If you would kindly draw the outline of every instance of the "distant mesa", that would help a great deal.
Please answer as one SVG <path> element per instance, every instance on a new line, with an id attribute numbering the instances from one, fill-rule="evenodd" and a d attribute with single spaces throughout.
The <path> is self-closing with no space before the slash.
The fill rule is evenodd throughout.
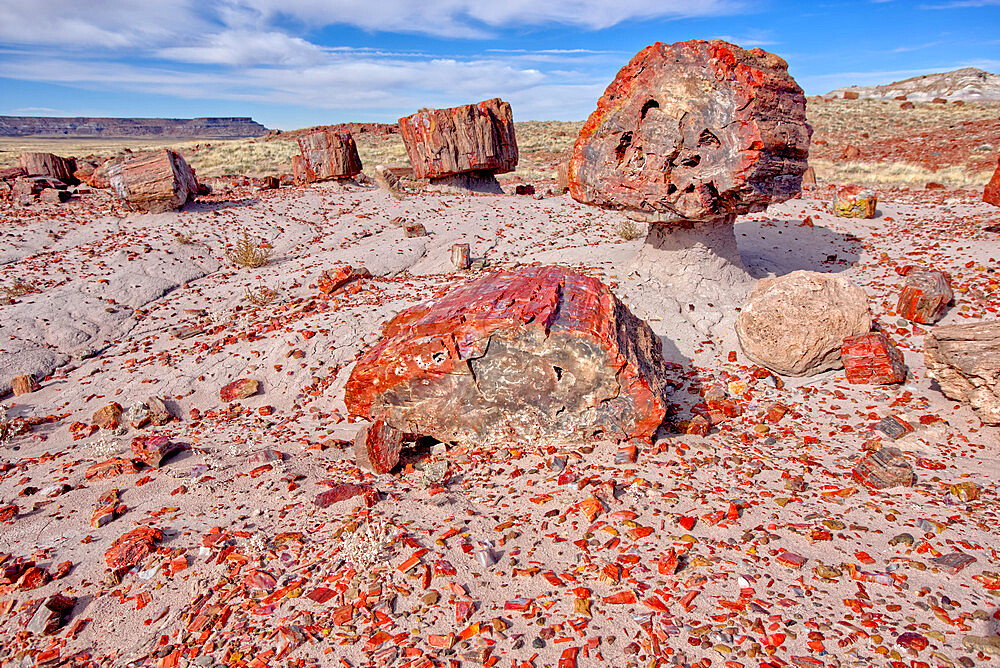
<path id="1" fill-rule="evenodd" d="M 232 139 L 263 136 L 268 133 L 268 128 L 248 117 L 229 117 L 184 119 L 150 118 L 25 117 L 15 116 L 0 116 L 0 136 L 11 137 L 148 137 Z"/>
<path id="2" fill-rule="evenodd" d="M 1000 76 L 977 68 L 964 68 L 949 72 L 924 75 L 880 86 L 854 86 L 836 89 L 823 97 L 832 97 L 854 99 L 855 93 L 858 98 L 893 101 L 898 99 L 914 102 L 923 102 L 941 99 L 949 101 L 980 102 L 1000 101 Z"/>

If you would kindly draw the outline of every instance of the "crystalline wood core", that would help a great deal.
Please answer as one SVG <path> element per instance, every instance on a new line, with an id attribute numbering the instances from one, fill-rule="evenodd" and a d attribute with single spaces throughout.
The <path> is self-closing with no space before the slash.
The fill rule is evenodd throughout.
<path id="1" fill-rule="evenodd" d="M 500 442 L 512 438 L 577 439 L 603 434 L 614 439 L 649 438 L 663 420 L 669 387 L 659 342 L 647 325 L 629 312 L 600 281 L 557 267 L 533 267 L 484 277 L 455 290 L 440 299 L 405 310 L 386 326 L 383 339 L 358 362 L 346 387 L 345 401 L 352 414 L 383 421 L 402 432 L 432 436 L 443 441 L 469 443 Z"/>

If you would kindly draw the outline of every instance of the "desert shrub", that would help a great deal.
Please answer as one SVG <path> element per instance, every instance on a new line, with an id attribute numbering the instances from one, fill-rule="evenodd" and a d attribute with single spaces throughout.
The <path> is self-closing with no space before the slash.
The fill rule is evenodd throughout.
<path id="1" fill-rule="evenodd" d="M 263 285 L 260 285 L 254 289 L 246 288 L 245 298 L 252 304 L 259 307 L 264 307 L 272 303 L 278 297 L 279 291 Z"/>
<path id="2" fill-rule="evenodd" d="M 258 268 L 265 265 L 268 261 L 270 257 L 270 249 L 266 248 L 262 248 L 251 239 L 248 233 L 245 230 L 241 239 L 236 243 L 234 247 L 226 251 L 226 255 L 230 262 L 239 267 L 252 268 Z"/>
<path id="3" fill-rule="evenodd" d="M 639 225 L 631 220 L 626 220 L 619 223 L 616 230 L 619 237 L 627 241 L 633 240 L 642 236 L 642 231 Z"/>

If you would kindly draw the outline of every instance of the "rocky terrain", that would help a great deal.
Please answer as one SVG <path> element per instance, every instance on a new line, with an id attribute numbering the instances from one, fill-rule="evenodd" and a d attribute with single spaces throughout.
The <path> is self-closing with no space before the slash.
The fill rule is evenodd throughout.
<path id="1" fill-rule="evenodd" d="M 855 94 L 860 98 L 867 99 L 890 100 L 929 101 L 936 99 L 951 101 L 1000 101 L 1000 76 L 977 68 L 962 68 L 951 72 L 928 74 L 878 86 L 853 86 L 837 89 L 829 93 L 824 97 L 844 97 L 845 93 Z"/>
<path id="2" fill-rule="evenodd" d="M 189 138 L 233 139 L 262 136 L 268 132 L 267 128 L 249 118 L 206 118 L 184 119 L 152 118 L 88 118 L 34 117 L 0 116 L 0 137 L 111 137 L 115 138 L 134 137 L 138 138 L 161 137 L 174 139 Z"/>
<path id="3" fill-rule="evenodd" d="M 699 126 L 671 132 L 671 118 L 646 102 L 673 84 L 624 79 L 620 88 L 646 109 L 631 152 L 621 142 L 583 144 L 569 180 L 585 179 L 586 166 L 641 172 L 642 186 L 665 196 L 658 216 L 636 221 L 642 202 L 617 209 L 580 203 L 555 182 L 555 169 L 576 137 L 524 135 L 507 118 L 455 125 L 409 141 L 437 142 L 444 152 L 467 132 L 484 140 L 474 149 L 514 152 L 500 140 L 515 133 L 548 172 L 501 174 L 502 193 L 441 192 L 365 161 L 345 129 L 299 132 L 297 179 L 285 169 L 267 175 L 202 177 L 200 185 L 182 156 L 167 151 L 116 158 L 107 183 L 97 184 L 101 163 L 75 170 L 72 186 L 36 172 L 66 166 L 49 156 L 27 156 L 0 174 L 0 664 L 17 666 L 722 666 L 724 668 L 975 667 L 1000 663 L 1000 173 L 987 193 L 976 186 L 888 187 L 826 179 L 799 190 L 806 164 L 800 149 L 776 167 L 753 141 L 760 129 L 800 126 L 803 100 L 779 62 L 720 42 L 682 47 L 708 82 L 720 71 L 703 67 L 708 49 L 734 72 L 762 58 L 773 73 L 740 81 L 730 93 L 772 100 L 744 118 L 747 129 L 712 141 Z M 705 291 L 664 298 L 665 282 L 680 267 L 648 265 L 649 245 L 694 239 L 683 268 L 695 277 L 721 280 L 738 269 L 736 288 L 756 287 L 708 322 L 704 314 L 720 311 Z M 880 112 L 879 101 L 826 102 L 813 141 L 847 145 L 866 109 Z M 439 160 L 445 176 L 505 169 L 482 161 Z M 716 274 L 692 261 L 701 243 L 727 262 Z M 746 181 L 781 177 L 780 188 L 747 191 Z M 607 200 L 610 180 L 581 182 Z M 665 179 L 691 178 L 674 200 Z M 177 210 L 142 212 L 170 195 Z M 709 195 L 727 191 L 731 209 L 722 212 Z M 795 347 L 812 333 L 813 361 Z M 506 434 L 495 412 L 517 417 Z M 800 132 L 768 141 L 807 142 Z"/>

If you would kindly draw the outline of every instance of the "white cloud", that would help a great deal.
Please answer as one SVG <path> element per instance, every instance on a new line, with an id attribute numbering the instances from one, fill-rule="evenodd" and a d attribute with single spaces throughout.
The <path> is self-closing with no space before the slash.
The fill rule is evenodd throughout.
<path id="1" fill-rule="evenodd" d="M 228 31 L 206 36 L 199 45 L 167 47 L 154 52 L 159 58 L 187 63 L 241 66 L 264 65 L 304 65 L 321 63 L 324 58 L 323 49 L 302 39 L 275 32 Z"/>

